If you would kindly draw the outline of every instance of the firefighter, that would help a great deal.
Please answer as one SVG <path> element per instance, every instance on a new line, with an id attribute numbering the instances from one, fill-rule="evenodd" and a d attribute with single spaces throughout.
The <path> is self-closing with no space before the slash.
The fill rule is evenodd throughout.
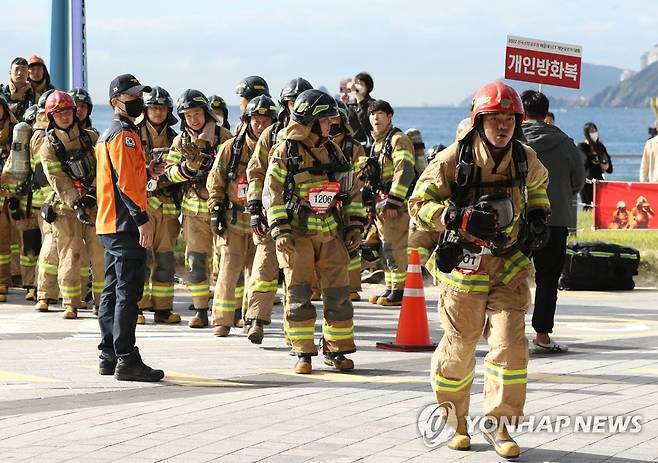
<path id="1" fill-rule="evenodd" d="M 140 301 L 137 324 L 145 324 L 144 310 L 153 310 L 155 323 L 175 324 L 181 321 L 181 316 L 173 311 L 175 264 L 175 248 L 180 229 L 179 217 L 180 213 L 180 185 L 174 185 L 163 176 L 147 184 L 148 198 L 148 217 L 154 228 L 153 246 L 147 251 L 148 259 L 143 299 Z M 144 113 L 136 120 L 143 149 L 148 161 L 164 159 L 177 134 L 172 127 L 178 121 L 173 114 L 173 101 L 169 93 L 161 87 L 153 86 L 150 92 L 144 95 Z"/>
<path id="2" fill-rule="evenodd" d="M 365 157 L 365 151 L 362 145 L 355 140 L 353 136 L 353 131 L 349 123 L 349 111 L 347 105 L 340 100 L 336 100 L 339 117 L 335 118 L 331 130 L 331 140 L 340 147 L 346 157 L 354 164 L 360 158 Z M 354 302 L 361 300 L 359 292 L 362 289 L 361 284 L 361 253 L 359 248 L 355 251 L 350 253 L 350 262 L 348 268 L 349 273 L 350 295 L 350 300 Z M 361 184 L 356 187 L 361 189 Z"/>
<path id="3" fill-rule="evenodd" d="M 228 119 L 229 115 L 228 107 L 226 101 L 221 97 L 217 95 L 211 95 L 208 99 L 211 108 L 217 120 L 217 124 L 229 130 L 231 127 Z"/>
<path id="4" fill-rule="evenodd" d="M 50 76 L 44 60 L 40 57 L 36 55 L 32 55 L 27 59 L 28 67 L 28 78 L 32 88 L 34 96 L 34 102 L 38 101 L 41 95 L 48 90 L 54 89 L 54 87 L 50 81 Z"/>
<path id="5" fill-rule="evenodd" d="M 33 89 L 29 81 L 29 71 L 28 62 L 25 58 L 17 57 L 11 63 L 9 74 L 9 83 L 0 88 L 0 92 L 3 93 L 9 104 L 10 110 L 20 122 L 26 109 L 36 102 Z"/>
<path id="6" fill-rule="evenodd" d="M 37 277 L 37 302 L 34 306 L 36 310 L 42 312 L 48 311 L 49 305 L 57 303 L 59 294 L 57 279 L 59 259 L 57 251 L 57 247 L 52 230 L 52 225 L 44 221 L 40 212 L 48 197 L 53 191 L 45 175 L 40 155 L 40 147 L 46 139 L 49 121 L 45 111 L 45 105 L 47 98 L 54 90 L 46 90 L 39 99 L 36 119 L 33 128 L 32 137 L 30 141 L 30 161 L 33 174 L 32 201 L 33 214 L 37 217 L 38 225 L 41 232 L 41 245 L 38 258 Z"/>
<path id="7" fill-rule="evenodd" d="M 93 110 L 93 103 L 90 95 L 84 88 L 73 88 L 68 92 L 73 99 L 76 105 L 76 115 L 83 128 L 92 130 L 98 133 L 98 131 L 94 128 L 90 117 Z"/>
<path id="8" fill-rule="evenodd" d="M 263 208 L 263 187 L 265 175 L 269 164 L 269 156 L 272 148 L 278 141 L 289 121 L 292 108 L 296 99 L 303 91 L 312 89 L 312 85 L 304 78 L 299 77 L 289 81 L 281 91 L 279 100 L 280 108 L 277 122 L 266 128 L 260 136 L 247 167 L 248 193 L 248 209 L 251 216 L 250 222 L 254 236 L 254 240 L 257 245 L 250 280 L 250 288 L 248 295 L 247 311 L 245 315 L 245 323 L 250 326 L 248 334 L 248 338 L 254 343 L 258 344 L 262 342 L 263 330 L 262 325 L 271 324 L 271 316 L 276 297 L 279 269 L 274 242 L 268 229 L 267 222 Z"/>
<path id="9" fill-rule="evenodd" d="M 380 295 L 370 297 L 370 302 L 386 306 L 398 306 L 402 303 L 407 266 L 407 251 L 409 224 L 409 218 L 407 210 L 407 197 L 411 192 L 415 176 L 415 163 L 414 148 L 409 138 L 399 129 L 392 124 L 394 111 L 390 104 L 382 100 L 376 100 L 369 107 L 369 117 L 373 130 L 372 134 L 374 141 L 367 158 L 362 158 L 359 166 L 366 183 L 364 187 L 364 202 L 368 205 L 381 241 L 381 254 L 384 258 L 386 290 Z"/>
<path id="10" fill-rule="evenodd" d="M 291 115 L 291 120 L 285 130 L 282 142 L 274 146 L 265 180 L 265 191 L 271 204 L 264 204 L 272 236 L 275 240 L 279 264 L 283 267 L 287 288 L 285 314 L 285 330 L 293 351 L 299 357 L 294 372 L 301 374 L 310 374 L 312 370 L 311 357 L 318 354 L 314 341 L 315 309 L 310 300 L 313 271 L 319 276 L 323 299 L 324 313 L 322 348 L 326 363 L 341 371 L 354 369 L 354 362 L 344 356 L 356 351 L 353 332 L 353 308 L 350 300 L 348 275 L 349 253 L 355 251 L 360 243 L 365 217 L 358 190 L 354 186 L 351 160 L 346 159 L 339 147 L 328 139 L 333 118 L 338 116 L 335 99 L 321 91 L 312 89 L 303 92 L 297 97 Z"/>
<path id="11" fill-rule="evenodd" d="M 269 96 L 269 88 L 267 82 L 261 76 L 248 76 L 239 82 L 238 86 L 236 88 L 236 94 L 240 97 L 239 106 L 241 115 L 243 114 L 249 102 L 254 98 L 261 95 Z M 237 125 L 236 132 L 239 132 L 240 124 Z"/>
<path id="12" fill-rule="evenodd" d="M 213 300 L 213 333 L 218 337 L 227 337 L 236 317 L 242 318 L 242 312 L 235 313 L 236 305 L 241 305 L 236 296 L 236 286 L 242 272 L 247 282 L 255 253 L 255 248 L 250 225 L 250 215 L 246 210 L 248 183 L 246 175 L 246 167 L 258 140 L 264 129 L 275 122 L 277 115 L 277 107 L 270 97 L 261 94 L 250 101 L 241 117 L 243 125 L 242 133 L 222 144 L 208 178 L 207 186 L 209 194 L 208 204 L 212 230 L 219 238 L 220 270 Z M 257 331 L 262 341 L 262 326 L 266 320 L 254 319 L 249 335 L 252 340 Z"/>
<path id="13" fill-rule="evenodd" d="M 209 275 L 209 265 L 213 247 L 213 235 L 210 225 L 210 218 L 207 205 L 208 193 L 206 186 L 207 176 L 212 166 L 217 150 L 222 143 L 232 137 L 230 132 L 219 126 L 205 96 L 198 90 L 186 89 L 177 101 L 177 115 L 181 122 L 181 133 L 176 136 L 167 155 L 166 179 L 173 184 L 182 184 L 183 195 L 181 204 L 183 237 L 186 243 L 185 256 L 188 274 L 187 286 L 192 296 L 192 304 L 189 309 L 196 310 L 195 315 L 187 324 L 192 328 L 200 328 L 208 326 Z"/>
<path id="14" fill-rule="evenodd" d="M 10 231 L 11 227 L 9 213 L 8 202 L 5 194 L 0 197 L 0 302 L 5 302 L 7 298 L 8 289 L 11 284 L 11 250 Z M 3 94 L 0 94 L 0 163 L 4 164 L 9 154 L 11 149 L 13 130 L 18 121 L 10 109 L 10 104 Z"/>
<path id="15" fill-rule="evenodd" d="M 94 229 L 96 213 L 96 178 L 94 145 L 98 137 L 96 132 L 82 128 L 77 120 L 75 104 L 71 96 L 64 92 L 56 90 L 46 100 L 45 112 L 50 122 L 46 137 L 40 148 L 41 161 L 45 175 L 53 190 L 47 199 L 44 214 L 44 220 L 52 225 L 52 231 L 56 239 L 59 258 L 58 279 L 64 307 L 64 319 L 77 319 L 79 309 L 84 306 L 80 281 L 81 251 L 84 246 L 91 262 L 93 303 L 98 308 L 100 293 L 104 286 L 104 273 L 103 252 Z"/>
<path id="16" fill-rule="evenodd" d="M 532 266 L 523 251 L 531 251 L 543 247 L 548 239 L 547 217 L 549 204 L 547 193 L 548 173 L 533 150 L 520 142 L 523 138 L 521 128 L 523 105 L 515 90 L 499 81 L 485 85 L 474 96 L 470 121 L 471 129 L 463 133 L 458 141 L 439 153 L 422 175 L 409 202 L 409 210 L 414 221 L 424 229 L 444 232 L 437 253 L 440 316 L 445 333 L 432 358 L 432 386 L 439 404 L 448 401 L 454 404 L 458 422 L 456 433 L 447 445 L 452 449 L 465 450 L 470 448 L 470 438 L 465 425 L 469 411 L 470 390 L 474 375 L 476 345 L 482 333 L 489 343 L 489 351 L 485 358 L 484 415 L 491 418 L 484 435 L 501 457 L 513 458 L 519 455 L 519 447 L 509 434 L 507 424 L 517 425 L 522 417 L 526 394 L 528 349 L 525 333 L 525 313 L 531 302 L 528 280 Z"/>

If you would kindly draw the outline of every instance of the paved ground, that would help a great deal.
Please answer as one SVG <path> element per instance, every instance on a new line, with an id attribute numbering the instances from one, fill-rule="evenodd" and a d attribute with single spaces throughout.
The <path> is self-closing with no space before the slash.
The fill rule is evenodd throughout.
<path id="1" fill-rule="evenodd" d="M 158 384 L 122 383 L 96 373 L 97 320 L 88 312 L 76 321 L 62 320 L 59 313 L 38 314 L 15 291 L 0 309 L 0 462 L 17 461 L 44 462 L 152 462 L 253 461 L 293 463 L 299 461 L 448 462 L 491 462 L 500 460 L 477 432 L 470 453 L 425 446 L 415 424 L 420 411 L 434 400 L 428 381 L 430 353 L 399 353 L 377 350 L 374 342 L 393 338 L 398 310 L 357 303 L 356 310 L 358 352 L 352 356 L 359 369 L 351 374 L 333 373 L 316 358 L 312 377 L 291 375 L 292 360 L 282 338 L 280 305 L 262 346 L 251 345 L 241 333 L 219 340 L 207 330 L 192 330 L 184 326 L 155 326 L 152 321 L 138 328 L 138 343 L 147 364 L 166 369 L 166 380 Z M 520 462 L 617 462 L 658 461 L 658 291 L 641 289 L 622 293 L 562 293 L 557 324 L 559 339 L 570 344 L 571 352 L 560 356 L 532 356 L 526 416 L 591 415 L 642 415 L 642 432 L 633 434 L 524 432 L 515 434 L 523 449 Z M 478 348 L 478 373 L 475 380 L 471 414 L 479 413 L 482 397 L 482 359 L 487 349 L 483 342 Z M 426 290 L 433 340 L 439 340 L 435 290 Z M 177 309 L 187 321 L 189 300 L 181 289 Z"/>

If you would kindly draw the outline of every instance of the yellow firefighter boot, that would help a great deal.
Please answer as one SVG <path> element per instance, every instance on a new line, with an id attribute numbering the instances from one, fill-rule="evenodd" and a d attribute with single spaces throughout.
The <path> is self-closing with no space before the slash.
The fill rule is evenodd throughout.
<path id="1" fill-rule="evenodd" d="M 470 436 L 467 431 L 465 419 L 459 419 L 458 424 L 455 435 L 447 442 L 447 447 L 453 450 L 464 451 L 470 450 L 471 446 L 471 440 Z"/>
<path id="2" fill-rule="evenodd" d="M 48 300 L 44 299 L 40 299 L 35 305 L 35 310 L 39 312 L 48 312 L 49 308 Z"/>
<path id="3" fill-rule="evenodd" d="M 313 290 L 311 296 L 311 301 L 320 301 L 322 300 L 322 296 L 320 292 Z"/>
<path id="4" fill-rule="evenodd" d="M 385 290 L 382 294 L 378 295 L 374 295 L 370 296 L 368 300 L 372 304 L 377 304 L 379 299 L 381 298 L 385 298 L 390 294 L 391 290 L 389 289 L 385 289 Z"/>
<path id="5" fill-rule="evenodd" d="M 63 313 L 63 318 L 66 319 L 76 319 L 77 317 L 77 309 L 67 305 Z"/>
<path id="6" fill-rule="evenodd" d="M 25 299 L 28 301 L 35 301 L 36 299 L 36 288 L 27 288 L 26 290 Z"/>
<path id="7" fill-rule="evenodd" d="M 208 313 L 208 309 L 197 309 L 194 317 L 189 320 L 188 325 L 191 328 L 203 328 L 209 326 Z"/>
<path id="8" fill-rule="evenodd" d="M 228 336 L 230 331 L 230 327 L 226 326 L 219 325 L 214 327 L 212 331 L 214 335 L 218 337 L 226 337 Z"/>
<path id="9" fill-rule="evenodd" d="M 326 354 L 324 358 L 324 362 L 326 365 L 335 367 L 338 371 L 349 371 L 354 369 L 354 362 L 350 359 L 346 358 L 343 354 Z"/>
<path id="10" fill-rule="evenodd" d="M 355 302 L 361 301 L 361 297 L 359 293 L 356 291 L 351 291 L 349 297 L 350 301 Z"/>
<path id="11" fill-rule="evenodd" d="M 500 424 L 496 429 L 496 425 L 485 426 L 485 430 L 483 433 L 484 438 L 493 446 L 497 454 L 502 457 L 508 459 L 513 459 L 518 457 L 520 453 L 519 445 L 513 440 L 504 424 Z"/>
<path id="12" fill-rule="evenodd" d="M 311 355 L 302 355 L 298 355 L 298 360 L 296 364 L 294 369 L 296 374 L 312 374 L 312 370 Z"/>
<path id="13" fill-rule="evenodd" d="M 135 322 L 139 325 L 145 325 L 145 317 L 142 311 L 140 310 L 138 313 L 137 318 L 137 322 Z"/>
<path id="14" fill-rule="evenodd" d="M 154 319 L 155 323 L 174 324 L 180 323 L 181 319 L 179 314 L 175 313 L 171 310 L 159 310 L 154 312 Z"/>

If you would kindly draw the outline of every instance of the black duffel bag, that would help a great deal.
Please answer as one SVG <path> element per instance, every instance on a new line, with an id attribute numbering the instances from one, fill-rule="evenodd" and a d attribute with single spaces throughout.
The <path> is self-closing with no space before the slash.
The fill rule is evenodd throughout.
<path id="1" fill-rule="evenodd" d="M 637 249 L 604 242 L 584 242 L 568 244 L 566 258 L 562 274 L 559 280 L 559 289 L 564 290 L 586 290 L 597 291 L 620 290 L 632 290 L 635 285 L 632 276 L 637 275 L 640 261 L 640 253 Z"/>

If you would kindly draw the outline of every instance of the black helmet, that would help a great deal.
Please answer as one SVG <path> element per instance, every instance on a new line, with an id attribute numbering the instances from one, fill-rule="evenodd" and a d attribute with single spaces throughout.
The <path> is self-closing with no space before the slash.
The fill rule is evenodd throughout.
<path id="1" fill-rule="evenodd" d="M 27 108 L 23 116 L 23 120 L 29 124 L 33 123 L 36 119 L 38 110 L 38 106 L 35 104 Z"/>
<path id="2" fill-rule="evenodd" d="M 225 116 L 225 119 L 228 115 L 228 107 L 226 101 L 221 97 L 217 95 L 212 95 L 208 97 L 209 104 L 210 106 L 213 110 L 220 109 L 224 112 Z"/>
<path id="3" fill-rule="evenodd" d="M 281 90 L 280 97 L 279 101 L 282 106 L 285 106 L 284 102 L 290 101 L 294 101 L 303 91 L 308 90 L 314 88 L 308 81 L 301 77 L 297 77 L 288 82 L 285 87 Z"/>
<path id="4" fill-rule="evenodd" d="M 48 97 L 51 93 L 55 91 L 55 89 L 49 89 L 42 93 L 42 94 L 39 99 L 37 104 L 38 108 L 38 112 L 40 112 L 40 113 L 45 111 L 45 107 L 46 101 Z"/>
<path id="5" fill-rule="evenodd" d="M 349 126 L 349 111 L 347 106 L 344 102 L 339 99 L 335 99 L 335 100 L 337 107 L 338 112 L 341 118 L 342 122 L 345 127 Z"/>
<path id="6" fill-rule="evenodd" d="M 186 89 L 178 99 L 176 104 L 176 108 L 178 116 L 182 121 L 184 117 L 183 115 L 187 110 L 198 107 L 205 109 L 209 116 L 214 117 L 207 99 L 203 93 L 194 89 Z"/>
<path id="7" fill-rule="evenodd" d="M 276 121 L 277 115 L 277 107 L 274 101 L 269 96 L 261 95 L 254 98 L 250 101 L 246 107 L 244 114 L 245 118 L 257 115 L 267 116 Z"/>
<path id="8" fill-rule="evenodd" d="M 328 117 L 334 117 L 339 115 L 334 98 L 322 91 L 315 89 L 311 89 L 303 92 L 297 97 L 290 117 L 296 122 L 305 125 L 310 125 L 315 121 L 321 118 Z"/>
<path id="9" fill-rule="evenodd" d="M 80 101 L 85 103 L 88 107 L 88 113 L 87 118 L 91 115 L 93 108 L 93 103 L 89 93 L 85 89 L 81 88 L 72 88 L 68 93 L 72 97 L 75 102 Z"/>
<path id="10" fill-rule="evenodd" d="M 157 86 L 153 86 L 151 92 L 147 93 L 144 99 L 144 106 L 166 106 L 169 108 L 173 109 L 173 100 L 170 95 L 168 91 L 161 87 Z"/>
<path id="11" fill-rule="evenodd" d="M 236 94 L 249 100 L 261 95 L 269 95 L 269 88 L 267 83 L 261 76 L 250 76 L 243 79 L 236 88 Z"/>

